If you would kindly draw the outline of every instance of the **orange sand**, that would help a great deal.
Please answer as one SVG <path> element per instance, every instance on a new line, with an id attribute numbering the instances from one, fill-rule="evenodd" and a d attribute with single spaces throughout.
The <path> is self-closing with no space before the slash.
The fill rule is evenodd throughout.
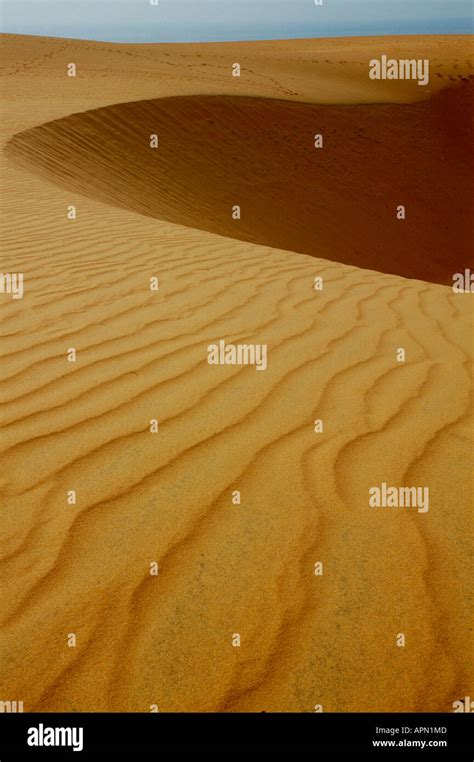
<path id="1" fill-rule="evenodd" d="M 318 703 L 327 711 L 452 711 L 452 702 L 473 692 L 469 662 L 468 519 L 472 490 L 472 421 L 470 417 L 472 298 L 433 282 L 466 265 L 463 243 L 470 213 L 464 190 L 463 144 L 449 137 L 455 124 L 463 141 L 462 111 L 472 67 L 468 60 L 469 38 L 435 37 L 192 45 L 134 46 L 3 36 L 2 144 L 10 143 L 2 157 L 2 272 L 24 272 L 26 293 L 21 301 L 2 294 L 2 411 L 1 700 L 24 700 L 25 711 L 148 711 L 153 703 L 162 711 L 312 711 Z M 335 216 L 346 208 L 346 189 L 363 188 L 346 224 L 316 217 L 311 251 L 306 248 L 312 224 L 305 225 L 300 200 L 288 194 L 288 220 L 275 218 L 292 172 L 280 145 L 273 153 L 281 196 L 266 195 L 275 227 L 253 205 L 264 180 L 248 160 L 232 165 L 232 152 L 219 154 L 223 115 L 244 126 L 248 108 L 259 108 L 257 126 L 271 113 L 298 115 L 316 133 L 312 115 L 320 115 L 326 129 L 339 129 L 341 109 L 348 109 L 350 149 L 356 112 L 363 131 L 354 144 L 360 152 L 375 123 L 385 125 L 378 141 L 349 167 L 340 148 L 333 168 L 329 139 L 321 165 L 325 198 Z M 441 178 L 428 200 L 405 194 L 417 207 L 418 230 L 406 219 L 407 233 L 379 219 L 396 202 L 382 184 L 375 196 L 363 172 L 366 161 L 371 182 L 387 161 L 391 178 L 403 176 L 384 142 L 391 116 L 396 138 L 408 152 L 413 127 L 412 168 L 405 153 L 401 164 L 411 182 L 417 166 Z M 180 169 L 163 189 L 160 158 L 155 179 L 137 159 L 136 134 L 149 123 L 135 120 L 135 108 L 159 115 L 159 132 L 172 139 Z M 382 54 L 431 58 L 431 86 L 368 81 L 367 60 Z M 430 512 L 370 510 L 367 489 L 382 482 L 430 486 Z M 206 364 L 207 345 L 218 340 L 268 343 L 268 370 Z M 182 119 L 195 107 L 216 115 L 215 136 L 208 124 L 198 130 L 200 152 L 181 140 L 184 128 L 167 131 L 171 111 Z M 252 201 L 241 240 L 216 208 L 218 183 L 223 182 L 221 201 L 231 202 L 230 184 Z M 78 129 L 97 129 L 90 154 L 77 149 Z M 356 214 L 368 209 L 373 198 L 380 226 L 371 231 Z M 263 150 L 260 133 L 251 123 L 246 133 L 253 157 Z M 203 99 L 210 95 L 276 99 L 270 103 Z M 446 192 L 446 224 L 428 225 L 439 212 L 442 187 Z M 125 106 L 114 105 L 184 95 L 198 98 Z M 118 131 L 115 157 L 104 140 L 113 124 Z M 383 234 L 389 240 L 377 267 L 373 249 Z M 443 133 L 449 166 L 437 161 Z M 229 76 L 235 60 L 243 65 L 241 80 Z M 332 181 L 345 172 L 340 202 Z M 71 60 L 79 67 L 75 80 L 64 75 Z M 159 293 L 148 290 L 151 276 L 160 277 Z M 397 347 L 406 348 L 406 363 L 395 362 Z M 204 164 L 217 161 L 208 186 Z M 161 422 L 157 436 L 148 432 L 152 417 Z M 314 277 L 324 277 L 324 291 L 313 291 Z M 66 362 L 68 348 L 77 348 L 77 363 Z M 324 420 L 324 434 L 314 434 L 314 420 Z M 309 188 L 308 205 L 316 203 L 319 189 Z M 70 204 L 77 205 L 77 220 L 66 219 Z M 67 491 L 77 490 L 77 504 L 67 504 Z M 395 646 L 398 633 L 406 634 L 406 648 Z M 324 576 L 313 574 L 317 561 L 324 562 Z M 429 133 L 420 151 L 418 139 L 425 126 Z M 157 577 L 148 574 L 154 560 L 161 566 Z M 241 505 L 232 504 L 232 491 L 241 491 Z M 76 633 L 76 648 L 66 645 L 69 633 Z M 241 634 L 241 648 L 231 646 L 234 633 Z M 442 113 L 450 120 L 445 134 L 441 129 Z M 300 213 L 298 229 L 287 224 Z"/>

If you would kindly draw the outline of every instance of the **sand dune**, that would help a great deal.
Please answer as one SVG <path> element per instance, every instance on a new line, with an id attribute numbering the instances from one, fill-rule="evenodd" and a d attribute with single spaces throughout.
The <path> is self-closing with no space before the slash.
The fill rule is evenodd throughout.
<path id="1" fill-rule="evenodd" d="M 470 82 L 416 105 L 323 106 L 239 97 L 184 97 L 127 103 L 70 116 L 16 135 L 6 147 L 6 155 L 75 191 L 150 216 L 239 239 L 399 275 L 452 285 L 452 274 L 471 265 L 471 235 L 474 228 L 474 211 L 471 189 L 474 166 L 471 121 L 474 85 Z M 406 207 L 406 220 L 396 218 L 400 203 Z M 158 149 L 150 148 L 150 136 L 157 135 Z M 315 148 L 315 134 L 322 137 L 322 147 Z M 236 205 L 240 207 L 240 219 L 232 215 Z"/>
<path id="2" fill-rule="evenodd" d="M 27 93 L 30 104 L 40 103 L 42 109 L 55 107 L 66 115 L 75 111 L 133 100 L 167 96 L 204 94 L 257 96 L 325 104 L 355 103 L 402 103 L 422 101 L 451 85 L 464 81 L 474 74 L 472 55 L 472 37 L 468 35 L 441 35 L 344 38 L 223 43 L 173 44 L 118 44 L 1 34 L 0 40 L 5 49 L 2 71 L 8 79 L 3 82 L 4 92 L 10 93 L 18 106 L 14 84 L 20 77 L 22 93 Z M 369 60 L 382 54 L 399 58 L 429 58 L 431 70 L 430 82 L 426 88 L 412 81 L 372 81 L 367 77 Z M 78 77 L 73 82 L 64 75 L 69 62 L 77 63 Z M 38 124 L 37 114 L 24 115 L 24 126 Z M 232 77 L 232 64 L 241 63 L 241 78 Z M 70 108 L 74 100 L 81 108 Z M 47 91 L 49 103 L 43 101 Z"/>
<path id="3" fill-rule="evenodd" d="M 0 561 L 2 600 L 2 700 L 24 700 L 25 711 L 148 711 L 153 703 L 162 711 L 313 711 L 317 703 L 327 711 L 452 711 L 452 702 L 471 693 L 468 537 L 472 480 L 471 447 L 472 300 L 424 278 L 443 278 L 462 252 L 444 251 L 431 229 L 422 230 L 437 252 L 420 281 L 367 269 L 369 252 L 349 265 L 334 261 L 330 235 L 338 233 L 337 257 L 343 258 L 351 233 L 320 219 L 310 257 L 293 249 L 279 220 L 245 219 L 245 239 L 282 241 L 277 248 L 239 239 L 219 210 L 217 189 L 225 168 L 241 192 L 257 203 L 251 159 L 236 166 L 233 150 L 216 157 L 220 139 L 209 146 L 210 124 L 193 122 L 205 152 L 194 152 L 198 177 L 191 175 L 186 116 L 204 106 L 220 120 L 236 116 L 248 136 L 283 99 L 316 99 L 313 61 L 342 59 L 337 88 L 320 96 L 329 127 L 339 124 L 329 98 L 348 104 L 365 92 L 366 80 L 353 67 L 381 43 L 312 41 L 253 45 L 253 81 L 241 95 L 280 101 L 203 100 L 203 95 L 226 94 L 222 71 L 240 46 L 117 46 L 11 37 L 3 41 L 9 56 L 1 89 L 6 103 L 2 140 L 10 142 L 2 159 L 2 271 L 25 273 L 25 295 L 21 301 L 2 294 L 2 553 Z M 163 153 L 150 175 L 135 144 L 123 132 L 136 110 L 160 119 L 160 132 L 173 141 L 178 178 L 168 169 L 168 193 L 158 180 L 167 167 Z M 413 163 L 429 172 L 442 135 L 437 103 L 461 104 L 468 86 L 464 83 L 438 100 L 407 107 L 418 148 L 423 124 L 434 122 Z M 380 483 L 430 485 L 430 512 L 369 510 L 368 487 Z M 217 339 L 268 343 L 269 369 L 207 365 L 206 346 Z M 466 40 L 392 40 L 393 47 L 439 50 L 439 72 L 451 72 Z M 440 178 L 449 191 L 447 225 L 465 225 L 469 213 L 445 163 L 438 162 Z M 91 165 L 78 137 L 95 125 L 102 158 Z M 440 184 L 429 199 L 415 199 L 423 226 L 439 206 Z M 66 82 L 62 65 L 74 55 L 84 68 L 81 80 Z M 455 143 L 447 131 L 445 154 L 465 182 Z M 330 198 L 337 208 L 329 160 L 319 158 Z M 411 227 L 413 265 L 417 268 L 424 235 Z M 315 132 L 307 105 L 287 104 L 294 114 Z M 337 165 L 352 188 L 361 187 L 360 177 L 351 177 L 340 148 Z M 395 177 L 396 163 L 382 145 L 372 149 Z M 116 161 L 108 145 L 114 128 L 118 147 L 134 161 Z M 292 241 L 308 241 L 310 228 L 300 216 Z M 417 188 L 427 188 L 404 161 L 404 168 Z M 446 244 L 451 234 L 439 223 L 436 237 Z M 359 202 L 361 215 L 372 195 L 366 187 Z M 398 139 L 408 143 L 400 121 L 393 122 Z M 275 216 L 284 196 L 266 202 Z M 406 348 L 407 362 L 395 362 L 398 347 Z M 304 159 L 299 134 L 294 166 Z M 68 205 L 77 205 L 77 220 L 67 220 Z M 289 161 L 279 169 L 281 183 L 289 177 Z M 314 277 L 324 277 L 324 291 L 313 290 Z M 159 434 L 148 432 L 151 418 L 159 419 Z M 152 276 L 160 277 L 160 291 L 149 291 Z M 324 433 L 315 434 L 314 419 L 324 419 Z M 156 102 L 152 99 L 177 95 L 200 96 Z M 77 348 L 77 362 L 67 362 L 68 348 Z M 298 209 L 288 192 L 289 220 Z M 395 646 L 398 633 L 406 634 L 406 648 Z M 66 503 L 69 490 L 77 490 L 77 504 Z M 244 116 L 252 107 L 257 112 L 248 128 Z M 232 491 L 241 490 L 241 505 L 232 504 Z M 150 562 L 159 562 L 159 576 L 150 576 Z M 324 576 L 313 574 L 317 561 L 324 562 Z M 166 129 L 171 114 L 178 115 L 173 132 Z M 197 230 L 201 212 L 210 231 Z M 241 634 L 241 648 L 231 646 L 234 633 Z M 67 647 L 70 633 L 77 635 L 76 647 Z M 451 110 L 450 124 L 462 124 Z M 407 275 L 410 256 L 401 259 Z"/>

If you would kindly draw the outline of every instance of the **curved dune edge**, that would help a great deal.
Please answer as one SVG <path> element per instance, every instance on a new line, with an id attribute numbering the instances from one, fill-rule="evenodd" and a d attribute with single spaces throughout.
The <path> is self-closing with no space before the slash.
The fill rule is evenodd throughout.
<path id="1" fill-rule="evenodd" d="M 328 106 L 232 96 L 191 96 L 124 103 L 66 117 L 15 135 L 5 148 L 6 156 L 68 189 L 152 217 L 246 241 L 421 280 L 452 284 L 453 273 L 462 271 L 470 265 L 469 243 L 474 221 L 470 186 L 474 165 L 470 126 L 474 82 L 462 82 L 459 86 L 442 91 L 428 101 L 415 104 Z M 396 218 L 400 204 L 406 207 L 406 220 Z M 323 148 L 315 148 L 314 135 L 323 135 Z M 158 149 L 150 148 L 151 135 L 158 135 Z M 235 207 L 240 207 L 240 219 L 235 219 Z"/>

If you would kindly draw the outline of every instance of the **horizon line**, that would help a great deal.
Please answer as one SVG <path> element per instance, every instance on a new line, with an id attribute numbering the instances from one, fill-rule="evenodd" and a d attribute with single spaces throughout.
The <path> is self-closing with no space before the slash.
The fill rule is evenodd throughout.
<path id="1" fill-rule="evenodd" d="M 316 36 L 296 36 L 276 38 L 238 39 L 194 40 L 178 40 L 172 41 L 142 40 L 138 41 L 102 39 L 87 37 L 72 37 L 60 35 L 55 35 L 28 33 L 8 32 L 0 30 L 0 36 L 39 38 L 47 39 L 95 43 L 102 44 L 125 45 L 199 45 L 276 42 L 347 39 L 383 38 L 388 37 L 398 38 L 409 37 L 474 37 L 474 30 L 470 32 L 422 32 L 387 33 L 371 34 L 367 33 L 353 34 L 339 34 Z"/>

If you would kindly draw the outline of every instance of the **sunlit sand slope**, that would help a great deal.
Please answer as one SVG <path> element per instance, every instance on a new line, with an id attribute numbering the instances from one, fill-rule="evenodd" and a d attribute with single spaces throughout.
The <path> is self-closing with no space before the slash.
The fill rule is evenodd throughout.
<path id="1" fill-rule="evenodd" d="M 437 35 L 343 38 L 246 42 L 181 44 L 116 44 L 100 42 L 10 35 L 0 35 L 0 42 L 4 47 L 2 73 L 12 85 L 21 80 L 21 89 L 28 92 L 30 103 L 40 102 L 42 108 L 56 106 L 67 114 L 79 109 L 70 108 L 75 99 L 84 109 L 131 100 L 191 94 L 246 95 L 319 103 L 401 103 L 422 101 L 448 86 L 467 80 L 474 75 L 471 35 Z M 419 86 L 417 81 L 370 80 L 369 61 L 383 55 L 397 59 L 429 59 L 430 77 L 428 86 Z M 73 81 L 65 76 L 67 67 L 71 62 L 77 65 L 77 76 Z M 241 77 L 231 76 L 235 62 L 241 65 Z M 38 124 L 37 114 L 31 113 L 24 123 Z M 17 101 L 17 90 L 12 89 L 12 98 Z M 50 104 L 43 103 L 47 92 Z"/>

